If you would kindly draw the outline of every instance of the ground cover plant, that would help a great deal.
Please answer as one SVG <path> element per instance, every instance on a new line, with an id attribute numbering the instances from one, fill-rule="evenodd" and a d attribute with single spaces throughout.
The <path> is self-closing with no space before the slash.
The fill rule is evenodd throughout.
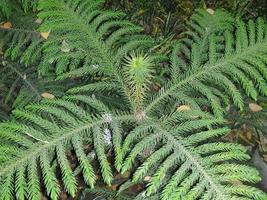
<path id="1" fill-rule="evenodd" d="M 1 24 L 1 34 L 4 38 L 1 56 L 1 85 L 0 140 L 0 199 L 7 200 L 17 199 L 24 200 L 82 198 L 81 187 L 93 194 L 101 194 L 104 199 L 219 200 L 266 200 L 267 196 L 257 185 L 261 178 L 260 174 L 249 162 L 250 158 L 245 147 L 239 144 L 226 141 L 224 137 L 231 131 L 225 119 L 229 105 L 241 111 L 245 109 L 245 99 L 249 98 L 255 101 L 260 97 L 267 95 L 267 25 L 264 19 L 243 20 L 224 10 L 197 9 L 187 22 L 186 29 L 177 40 L 173 38 L 167 50 L 161 53 L 154 38 L 147 35 L 142 27 L 131 22 L 123 12 L 112 9 L 106 9 L 102 0 L 49 0 L 29 1 L 15 1 L 27 14 L 22 14 L 22 19 L 31 21 L 32 26 L 27 26 L 19 21 L 15 25 L 7 20 Z M 15 9 L 5 1 L 1 6 L 3 15 L 9 17 L 10 10 Z M 160 86 L 155 83 L 162 68 L 166 69 Z"/>

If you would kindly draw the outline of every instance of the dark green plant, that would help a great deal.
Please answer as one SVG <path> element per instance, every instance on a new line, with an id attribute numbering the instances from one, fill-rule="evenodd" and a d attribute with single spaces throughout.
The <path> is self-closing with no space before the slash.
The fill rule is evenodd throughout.
<path id="1" fill-rule="evenodd" d="M 83 77 L 89 77 L 89 83 L 69 89 L 62 98 L 44 100 L 38 103 L 28 105 L 23 109 L 14 109 L 12 120 L 0 124 L 0 195 L 0 200 L 23 199 L 39 200 L 42 194 L 53 200 L 59 199 L 60 191 L 64 190 L 71 196 L 75 198 L 78 188 L 75 171 L 79 168 L 85 183 L 93 189 L 99 176 L 106 185 L 112 185 L 115 172 L 123 174 L 127 172 L 132 175 L 119 187 L 118 196 L 133 185 L 144 185 L 143 190 L 131 198 L 139 199 L 186 200 L 190 199 L 225 200 L 266 200 L 267 195 L 253 185 L 261 180 L 258 172 L 252 167 L 244 163 L 250 159 L 245 148 L 237 144 L 224 142 L 220 139 L 230 131 L 225 124 L 225 107 L 232 101 L 238 109 L 243 110 L 244 106 L 242 93 L 256 100 L 258 94 L 267 95 L 267 56 L 267 33 L 265 20 L 260 19 L 248 22 L 227 20 L 232 18 L 227 13 L 220 11 L 211 12 L 201 11 L 192 18 L 192 30 L 185 35 L 186 39 L 177 41 L 168 57 L 158 55 L 153 49 L 154 44 L 152 39 L 142 34 L 142 29 L 126 20 L 123 13 L 101 9 L 102 0 L 40 0 L 38 7 L 38 17 L 43 21 L 37 32 L 13 29 L 3 30 L 10 33 L 11 39 L 5 55 L 28 65 L 35 64 L 42 75 L 47 76 L 54 74 L 60 79 Z M 160 64 L 170 68 L 170 76 L 158 92 L 153 89 L 152 82 L 156 69 Z M 201 15 L 206 15 L 211 18 L 219 16 L 226 25 L 221 27 L 216 20 L 207 27 Z M 77 162 L 75 166 L 71 165 L 68 158 L 70 153 L 75 156 Z M 48 39 L 40 38 L 40 32 L 50 33 Z"/>
<path id="2" fill-rule="evenodd" d="M 20 8 L 22 8 L 24 12 L 27 12 L 32 10 L 36 10 L 37 6 L 38 0 L 1 0 L 0 3 L 0 16 L 1 18 L 5 18 L 7 19 L 11 17 L 14 12 L 18 12 L 16 11 Z"/>
<path id="3" fill-rule="evenodd" d="M 53 98 L 62 96 L 67 89 L 72 85 L 73 85 L 74 81 L 55 81 L 51 78 L 46 78 L 38 76 L 38 72 L 35 66 L 24 66 L 15 62 L 8 61 L 2 58 L 0 60 L 0 72 L 2 75 L 0 78 L 0 106 L 1 110 L 0 115 L 0 121 L 9 119 L 10 113 L 13 109 L 18 108 L 22 108 L 28 104 L 34 102 L 38 102 L 45 98 Z"/>

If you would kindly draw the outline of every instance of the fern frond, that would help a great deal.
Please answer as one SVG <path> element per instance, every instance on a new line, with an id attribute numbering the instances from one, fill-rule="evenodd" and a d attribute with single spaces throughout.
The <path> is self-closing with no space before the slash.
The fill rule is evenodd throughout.
<path id="1" fill-rule="evenodd" d="M 233 16 L 229 13 L 226 11 L 218 9 L 216 10 L 206 9 L 208 10 L 201 9 L 197 9 L 194 14 L 190 17 L 190 19 L 187 24 L 188 28 L 187 27 L 188 31 L 184 33 L 185 35 L 192 36 L 192 42 L 195 42 L 200 41 L 204 38 L 211 34 L 218 33 L 222 32 L 226 30 L 232 30 L 234 25 L 233 24 L 235 20 Z"/>
<path id="2" fill-rule="evenodd" d="M 31 61 L 39 63 L 39 70 L 43 76 L 52 72 L 59 76 L 58 79 L 78 77 L 83 75 L 98 76 L 113 79 L 113 82 L 118 82 L 129 104 L 135 109 L 132 101 L 130 101 L 130 92 L 123 80 L 123 76 L 119 71 L 124 62 L 125 58 L 134 50 L 147 51 L 153 46 L 153 40 L 150 38 L 141 34 L 143 29 L 123 19 L 124 13 L 113 11 L 103 11 L 99 9 L 103 2 L 102 0 L 91 1 L 87 0 L 84 2 L 79 0 L 71 1 L 57 1 L 53 0 L 45 1 L 41 0 L 39 4 L 40 13 L 38 15 L 43 22 L 37 31 L 42 32 L 50 32 L 48 39 L 40 38 L 40 33 L 37 40 L 32 40 L 29 34 L 26 40 L 22 33 L 17 33 L 16 37 L 12 37 L 12 41 L 15 45 L 10 47 L 6 54 L 14 59 L 20 58 L 23 63 L 25 60 L 27 65 Z"/>
<path id="3" fill-rule="evenodd" d="M 25 13 L 29 12 L 30 11 L 36 11 L 38 2 L 38 0 L 1 0 L 0 5 L 0 15 L 5 18 L 8 19 L 13 16 L 14 12 L 14 11 L 21 10 L 21 7 Z"/>
<path id="4" fill-rule="evenodd" d="M 41 182 L 45 186 L 47 195 L 52 199 L 58 199 L 60 190 L 58 181 L 56 175 L 51 166 L 53 155 L 58 163 L 62 177 L 64 187 L 71 196 L 75 196 L 77 189 L 77 182 L 67 157 L 67 152 L 72 149 L 74 150 L 86 183 L 94 188 L 96 170 L 95 172 L 92 165 L 89 161 L 83 148 L 83 142 L 88 138 L 92 138 L 91 144 L 96 153 L 101 169 L 102 175 L 106 183 L 111 184 L 113 175 L 110 164 L 106 156 L 106 148 L 111 142 L 108 137 L 104 134 L 107 130 L 115 135 L 114 140 L 115 151 L 119 157 L 120 151 L 120 138 L 121 131 L 119 131 L 120 123 L 134 120 L 134 117 L 130 115 L 116 115 L 110 114 L 108 108 L 103 106 L 97 99 L 92 99 L 88 101 L 88 96 L 76 96 L 65 97 L 66 100 L 46 100 L 41 103 L 27 106 L 23 111 L 17 110 L 13 112 L 13 117 L 17 119 L 15 123 L 3 123 L 1 126 L 1 146 L 3 150 L 0 156 L 1 164 L 0 176 L 2 181 L 1 188 L 5 188 L 6 199 L 13 199 L 13 185 L 8 185 L 14 180 L 9 180 L 6 175 L 10 173 L 10 177 L 20 176 L 15 185 L 16 191 L 16 197 L 36 199 L 40 192 Z M 99 116 L 91 116 L 81 107 L 76 104 L 82 102 L 93 108 L 98 108 Z M 12 138 L 12 134 L 20 134 L 24 143 L 22 143 L 16 139 L 13 144 L 8 141 Z M 36 172 L 41 168 L 42 181 L 39 183 L 40 177 Z M 13 148 L 19 150 L 15 155 L 13 151 L 8 150 Z M 9 156 L 14 156 L 14 160 L 5 160 Z M 26 175 L 30 177 L 29 179 L 23 179 Z M 106 128 L 110 125 L 111 129 Z"/>
<path id="5" fill-rule="evenodd" d="M 112 199 L 121 200 L 129 200 L 133 199 L 133 197 L 129 195 L 125 194 L 119 194 L 116 192 L 108 191 L 110 190 L 102 188 L 98 187 L 100 188 L 89 189 L 85 189 L 82 194 L 80 198 L 80 200 L 84 200 L 88 197 L 85 197 L 89 194 L 94 194 L 95 198 L 101 200 L 114 200 Z"/>
<path id="6" fill-rule="evenodd" d="M 76 176 L 80 173 L 85 183 L 93 189 L 98 183 L 99 176 L 107 186 L 114 183 L 114 170 L 122 174 L 129 171 L 131 177 L 120 186 L 119 192 L 137 184 L 144 186 L 142 191 L 137 194 L 136 199 L 155 199 L 170 200 L 174 199 L 241 200 L 247 199 L 256 200 L 267 200 L 266 194 L 253 186 L 261 180 L 259 174 L 255 169 L 244 164 L 249 158 L 245 148 L 240 145 L 225 142 L 220 138 L 228 133 L 223 117 L 229 96 L 239 109 L 243 108 L 243 92 L 256 100 L 258 94 L 267 95 L 266 80 L 266 63 L 267 39 L 266 24 L 262 19 L 246 24 L 240 20 L 234 27 L 231 16 L 220 23 L 221 16 L 228 16 L 224 11 L 215 11 L 214 25 L 205 21 L 207 13 L 200 12 L 192 19 L 194 24 L 190 24 L 192 31 L 187 33 L 186 38 L 175 44 L 170 60 L 172 74 L 170 80 L 157 92 L 151 89 L 150 81 L 159 58 L 151 48 L 153 40 L 141 34 L 142 30 L 124 19 L 124 14 L 120 12 L 101 10 L 102 0 L 40 0 L 39 15 L 43 22 L 38 31 L 50 33 L 48 38 L 41 38 L 39 33 L 30 31 L 31 34 L 17 33 L 15 29 L 11 29 L 11 45 L 5 54 L 15 60 L 19 59 L 27 64 L 36 63 L 43 75 L 56 74 L 59 79 L 91 76 L 85 80 L 81 79 L 82 85 L 71 89 L 61 98 L 46 99 L 13 111 L 12 120 L 0 124 L 0 200 L 23 199 L 38 200 L 42 194 L 53 200 L 59 199 L 61 190 L 65 190 L 70 196 L 75 197 L 78 187 Z M 67 158 L 70 154 L 77 162 L 72 166 Z M 31 39 L 32 34 L 38 37 Z"/>
<path id="7" fill-rule="evenodd" d="M 171 68 L 171 72 L 172 76 L 178 76 L 180 72 L 186 71 L 188 67 L 186 61 L 195 59 L 201 55 L 200 49 L 201 50 L 205 51 L 208 45 L 208 40 L 213 39 L 208 37 L 213 34 L 220 35 L 227 30 L 230 31 L 234 29 L 234 24 L 235 20 L 233 16 L 229 13 L 225 11 L 219 9 L 215 10 L 207 9 L 208 10 L 201 9 L 197 9 L 195 13 L 191 16 L 187 24 L 187 31 L 183 32 L 182 35 L 183 38 L 173 46 L 173 50 L 172 55 L 170 59 L 172 64 Z M 199 43 L 198 48 L 193 50 L 193 46 L 197 45 L 194 43 Z M 194 52 L 195 55 L 190 55 Z M 218 49 L 217 53 L 220 51 Z M 196 60 L 199 61 L 199 59 Z"/>
<path id="8" fill-rule="evenodd" d="M 19 57 L 22 63 L 28 66 L 34 64 L 35 64 L 39 61 L 41 54 L 41 45 L 43 41 L 41 37 L 40 33 L 36 32 L 36 31 L 29 28 L 28 29 L 18 28 L 11 28 L 7 29 L 0 29 L 4 34 L 5 35 L 4 40 L 7 47 L 5 51 L 5 57 L 7 58 L 11 58 L 11 60 L 15 60 Z"/>
<path id="9" fill-rule="evenodd" d="M 103 2 L 102 0 L 86 1 L 85 2 L 77 0 L 72 2 L 64 1 L 52 1 L 40 1 L 39 6 L 40 13 L 38 15 L 43 21 L 39 29 L 40 32 L 50 32 L 49 38 L 41 44 L 44 55 L 42 58 L 40 70 L 45 73 L 51 70 L 55 71 L 59 76 L 60 74 L 74 70 L 81 67 L 85 67 L 97 65 L 103 71 L 109 74 L 112 69 L 111 69 L 119 60 L 115 58 L 117 54 L 122 60 L 124 55 L 131 51 L 136 47 L 141 48 L 140 41 L 144 49 L 147 49 L 152 44 L 152 40 L 145 39 L 141 40 L 141 36 L 137 38 L 131 37 L 143 30 L 127 21 L 120 20 L 124 15 L 123 13 L 111 11 L 100 11 L 99 8 Z M 34 47 L 31 45 L 28 50 L 28 54 L 34 54 Z M 127 42 L 121 42 L 127 40 L 131 41 L 127 46 Z M 13 53 L 19 57 L 22 55 Z M 111 54 L 115 55 L 111 57 Z M 53 64 L 55 68 L 53 70 Z"/>
<path id="10" fill-rule="evenodd" d="M 142 109 L 144 96 L 146 92 L 148 89 L 149 84 L 151 80 L 153 71 L 152 70 L 153 65 L 153 61 L 151 57 L 144 55 L 141 53 L 136 53 L 138 54 L 133 54 L 128 57 L 126 57 L 124 72 L 125 79 L 126 83 L 128 86 L 135 104 L 136 110 L 137 113 L 141 111 Z"/>
<path id="11" fill-rule="evenodd" d="M 20 0 L 20 3 L 24 11 L 27 12 L 30 10 L 36 11 L 37 10 L 38 2 L 40 0 Z"/>
<path id="12" fill-rule="evenodd" d="M 14 194 L 18 197 L 36 199 L 40 193 L 41 183 L 45 186 L 47 195 L 52 199 L 58 199 L 60 190 L 56 174 L 51 167 L 52 157 L 58 163 L 65 190 L 73 197 L 77 190 L 77 183 L 74 173 L 66 157 L 67 152 L 73 149 L 81 168 L 85 182 L 93 188 L 96 182 L 96 173 L 83 148 L 83 141 L 90 141 L 91 147 L 99 161 L 103 178 L 107 184 L 111 184 L 112 178 L 112 169 L 106 155 L 106 150 L 111 143 L 115 151 L 115 167 L 122 173 L 131 170 L 136 159 L 141 156 L 143 160 L 140 166 L 134 171 L 132 183 L 141 183 L 147 175 L 152 177 L 147 186 L 146 195 L 149 196 L 160 191 L 160 199 L 175 199 L 185 197 L 196 199 L 210 194 L 209 200 L 215 197 L 219 199 L 237 199 L 245 197 L 257 200 L 266 198 L 265 194 L 250 186 L 243 185 L 242 189 L 236 182 L 257 183 L 260 179 L 257 171 L 238 162 L 249 159 L 245 149 L 241 146 L 234 144 L 221 142 L 216 139 L 226 134 L 230 130 L 220 126 L 225 120 L 214 118 L 210 114 L 192 110 L 184 112 L 177 112 L 158 120 L 146 117 L 139 126 L 135 115 L 124 115 L 111 114 L 107 107 L 101 107 L 99 114 L 95 117 L 88 115 L 86 110 L 77 105 L 82 101 L 93 108 L 99 107 L 100 103 L 95 99 L 86 102 L 87 96 L 78 95 L 67 97 L 61 100 L 47 100 L 40 103 L 27 106 L 25 111 L 13 111 L 17 122 L 1 123 L 1 145 L 4 149 L 0 155 L 2 161 L 0 173 L 1 179 L 1 186 L 5 191 L 5 199 L 12 199 Z M 124 137 L 122 133 L 124 123 L 135 125 L 134 129 Z M 22 144 L 17 137 L 13 143 L 8 142 L 14 134 L 21 135 Z M 42 178 L 42 182 L 37 172 L 40 166 Z M 12 160 L 4 160 L 5 156 L 15 158 Z M 17 154 L 9 150 L 17 147 Z M 13 185 L 15 175 L 20 178 Z M 145 151 L 151 152 L 147 155 L 143 155 Z M 235 161 L 229 164 L 228 160 Z M 26 174 L 30 178 L 25 179 Z M 251 174 L 249 177 L 244 174 Z M 13 195 L 14 187 L 16 191 Z"/>
<path id="13" fill-rule="evenodd" d="M 167 118 L 162 121 L 156 122 L 152 119 L 146 122 L 151 126 L 150 130 L 136 136 L 136 130 L 126 136 L 125 142 L 134 136 L 136 139 L 130 141 L 131 150 L 129 150 L 126 157 L 122 168 L 122 172 L 130 170 L 134 161 L 140 153 L 148 149 L 151 152 L 141 165 L 135 171 L 132 178 L 133 183 L 143 183 L 146 176 L 151 177 L 147 184 L 146 195 L 149 196 L 161 190 L 161 195 L 160 199 L 197 199 L 201 198 L 214 199 L 240 199 L 244 198 L 253 199 L 262 199 L 266 198 L 265 194 L 260 191 L 245 185 L 241 187 L 248 190 L 241 189 L 237 182 L 242 181 L 249 183 L 254 183 L 260 180 L 259 174 L 256 170 L 239 163 L 229 163 L 228 160 L 244 161 L 250 158 L 245 154 L 246 150 L 241 146 L 235 144 L 220 142 L 211 142 L 213 139 L 221 136 L 228 132 L 227 128 L 220 128 L 214 129 L 211 125 L 207 126 L 209 120 L 216 122 L 212 118 L 203 116 L 195 117 L 195 112 L 188 112 L 183 117 L 188 119 L 192 123 L 187 125 L 186 129 L 188 134 L 183 136 L 173 125 L 179 127 L 184 125 L 178 121 L 183 114 L 179 113 L 177 117 L 175 112 L 171 118 L 172 123 L 168 122 L 170 118 Z M 207 122 L 202 123 L 203 119 Z M 222 120 L 219 124 L 224 122 Z"/>
<path id="14" fill-rule="evenodd" d="M 32 102 L 37 102 L 44 98 L 42 95 L 46 93 L 50 94 L 54 96 L 61 96 L 64 92 L 68 86 L 72 85 L 72 83 L 66 84 L 62 82 L 58 82 L 44 79 L 38 77 L 38 73 L 36 69 L 32 66 L 25 67 L 25 66 L 3 59 L 0 59 L 1 62 L 0 69 L 1 74 L 6 74 L 0 78 L 0 91 L 1 93 L 0 97 L 1 99 L 0 106 L 3 113 L 0 118 L 7 119 L 11 110 L 17 108 L 21 108 L 28 104 Z"/>
<path id="15" fill-rule="evenodd" d="M 237 27 L 233 32 L 226 30 L 224 34 L 216 39 L 216 34 L 211 34 L 208 40 L 203 39 L 199 42 L 192 45 L 190 63 L 187 64 L 187 69 L 183 72 L 179 69 L 181 65 L 180 58 L 176 58 L 176 54 L 172 54 L 172 66 L 178 68 L 172 70 L 173 72 L 171 82 L 164 87 L 161 92 L 152 102 L 148 104 L 146 111 L 149 112 L 155 110 L 157 105 L 158 106 L 169 101 L 171 97 L 174 98 L 177 93 L 186 91 L 190 88 L 193 93 L 197 93 L 206 98 L 211 103 L 211 108 L 216 115 L 219 116 L 223 113 L 221 111 L 223 107 L 222 103 L 216 96 L 215 90 L 220 91 L 228 96 L 232 98 L 233 102 L 241 111 L 244 107 L 241 93 L 244 92 L 251 97 L 256 99 L 258 95 L 266 95 L 267 88 L 266 85 L 266 59 L 265 59 L 267 43 L 265 27 L 265 23 L 262 19 L 258 19 L 256 23 L 250 21 L 248 25 L 241 21 L 237 22 Z M 201 48 L 202 44 L 207 42 L 208 48 Z M 250 35 L 254 32 L 248 30 L 255 26 L 254 36 Z M 238 89 L 240 84 L 243 90 Z M 224 50 L 222 54 L 222 49 Z M 182 62 L 187 63 L 187 61 Z"/>
<path id="16" fill-rule="evenodd" d="M 0 12 L 3 17 L 8 18 L 10 17 L 12 10 L 12 6 L 9 2 L 8 0 L 4 0 L 0 2 Z"/>

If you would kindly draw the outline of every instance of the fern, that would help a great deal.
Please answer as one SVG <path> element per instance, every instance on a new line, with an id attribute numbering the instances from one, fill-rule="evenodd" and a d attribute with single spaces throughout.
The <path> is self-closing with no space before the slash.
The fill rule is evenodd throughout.
<path id="1" fill-rule="evenodd" d="M 0 15 L 4 17 L 5 18 L 10 19 L 8 18 L 12 17 L 13 12 L 17 9 L 20 9 L 20 7 L 22 8 L 24 12 L 35 11 L 36 11 L 38 2 L 38 0 L 1 0 L 0 3 Z"/>
<path id="2" fill-rule="evenodd" d="M 258 19 L 256 23 L 251 21 L 247 24 L 241 21 L 237 21 L 237 28 L 232 32 L 228 30 L 223 33 L 223 35 L 212 34 L 208 36 L 208 40 L 204 39 L 200 42 L 193 44 L 190 53 L 190 60 L 187 62 L 174 53 L 171 60 L 172 72 L 172 80 L 161 89 L 160 93 L 153 97 L 153 101 L 148 103 L 146 112 L 154 112 L 161 105 L 166 106 L 166 102 L 174 98 L 179 98 L 179 92 L 176 96 L 178 90 L 191 101 L 190 94 L 199 94 L 209 102 L 211 109 L 217 117 L 222 116 L 224 110 L 221 99 L 225 99 L 226 95 L 230 97 L 235 105 L 242 110 L 244 108 L 241 91 L 237 87 L 242 87 L 244 93 L 254 99 L 257 99 L 258 94 L 266 95 L 266 61 L 265 57 L 266 41 L 266 35 L 265 24 L 262 19 Z M 206 48 L 201 48 L 204 42 Z M 197 106 L 200 102 L 193 102 Z M 183 44 L 179 46 L 183 49 Z M 183 101 L 182 97 L 179 101 Z"/>
<path id="3" fill-rule="evenodd" d="M 186 41 L 187 41 L 187 45 L 193 42 L 197 42 L 202 40 L 206 37 L 213 33 L 219 33 L 226 30 L 232 30 L 234 25 L 235 20 L 233 16 L 229 13 L 223 10 L 219 10 L 219 9 L 215 11 L 211 9 L 203 10 L 204 9 L 199 9 L 195 11 L 195 12 L 190 18 L 190 19 L 187 24 L 187 29 L 189 29 L 182 34 L 188 37 Z M 190 43 L 188 39 L 192 40 Z"/>
<path id="4" fill-rule="evenodd" d="M 8 2 L 8 0 L 2 0 L 0 3 L 0 11 L 1 15 L 7 18 L 9 18 L 11 14 L 12 7 Z"/>
<path id="5" fill-rule="evenodd" d="M 92 193 L 96 195 L 94 196 L 98 196 L 94 199 L 103 200 L 111 200 L 115 199 L 122 200 L 129 200 L 133 198 L 129 195 L 123 194 L 118 194 L 115 192 L 110 191 L 102 188 L 96 188 L 94 189 L 85 189 L 82 194 L 80 198 L 79 196 L 79 200 L 84 200 L 86 199 L 86 195 Z"/>
<path id="6" fill-rule="evenodd" d="M 67 88 L 73 84 L 71 83 L 66 83 L 58 81 L 46 80 L 48 79 L 38 77 L 37 71 L 34 66 L 25 67 L 13 62 L 8 61 L 4 59 L 0 59 L 1 64 L 0 67 L 0 73 L 5 75 L 0 78 L 0 96 L 1 100 L 0 104 L 1 110 L 0 119 L 8 119 L 11 110 L 15 108 L 21 108 L 28 104 L 32 102 L 39 102 L 43 98 L 49 98 L 44 95 L 50 95 L 50 99 L 56 96 L 62 96 Z"/>
<path id="7" fill-rule="evenodd" d="M 28 34 L 27 38 L 18 32 L 13 33 L 21 36 L 21 40 L 12 38 L 18 41 L 12 49 L 26 48 L 23 44 L 28 43 L 26 52 L 21 55 L 14 53 L 14 57 L 20 57 L 22 61 L 37 61 L 30 57 L 37 58 L 35 49 L 40 49 L 44 55 L 40 59 L 40 70 L 43 74 L 47 74 L 50 70 L 54 70 L 57 75 L 61 75 L 66 72 L 73 71 L 82 68 L 91 68 L 91 70 L 84 70 L 86 74 L 91 73 L 95 74 L 96 72 L 105 73 L 109 73 L 112 69 L 111 65 L 117 65 L 124 55 L 136 48 L 147 49 L 152 43 L 151 39 L 139 34 L 143 29 L 123 19 L 124 14 L 116 11 L 102 11 L 98 9 L 102 5 L 103 1 L 99 0 L 95 0 L 90 2 L 84 2 L 76 1 L 71 4 L 65 4 L 64 1 L 40 1 L 38 17 L 44 21 L 39 29 L 39 32 L 50 32 L 48 41 L 40 41 L 31 40 Z M 56 7 L 57 13 L 53 12 Z M 126 43 L 124 41 L 131 41 Z"/>
<path id="8" fill-rule="evenodd" d="M 243 146 L 225 142 L 220 138 L 228 133 L 229 129 L 225 127 L 224 110 L 229 96 L 238 108 L 243 109 L 243 93 L 255 99 L 259 93 L 266 96 L 266 62 L 267 40 L 266 23 L 260 18 L 256 23 L 251 21 L 247 24 L 239 19 L 237 26 L 232 25 L 230 29 L 222 29 L 206 33 L 191 44 L 187 50 L 189 57 L 179 56 L 179 44 L 184 44 L 184 40 L 178 41 L 170 58 L 170 63 L 159 64 L 172 67 L 170 80 L 166 81 L 166 85 L 158 92 L 152 91 L 151 82 L 156 67 L 163 57 L 156 55 L 150 48 L 153 42 L 139 33 L 139 28 L 120 18 L 122 14 L 114 11 L 104 11 L 98 8 L 102 1 L 41 0 L 39 6 L 40 10 L 39 17 L 44 20 L 39 31 L 51 31 L 48 40 L 29 40 L 25 44 L 13 42 L 10 52 L 17 48 L 14 59 L 25 57 L 24 49 L 31 58 L 33 48 L 42 49 L 35 60 L 43 74 L 49 74 L 52 70 L 61 78 L 91 75 L 89 83 L 71 89 L 61 98 L 46 100 L 13 111 L 13 120 L 0 124 L 0 183 L 1 199 L 40 199 L 41 193 L 53 200 L 59 199 L 60 192 L 63 188 L 70 196 L 75 197 L 78 190 L 78 184 L 76 179 L 77 171 L 81 173 L 86 184 L 93 189 L 97 182 L 97 176 L 101 176 L 105 184 L 109 185 L 113 184 L 115 171 L 120 173 L 131 172 L 130 178 L 120 186 L 119 193 L 136 184 L 143 184 L 147 186 L 134 199 L 174 199 L 243 200 L 247 199 L 262 200 L 267 199 L 267 195 L 252 185 L 260 181 L 260 175 L 254 168 L 243 164 L 250 159 Z M 77 160 L 77 165 L 71 166 L 68 159 L 69 152 L 73 154 Z M 111 151 L 114 158 L 110 158 Z"/>
<path id="9" fill-rule="evenodd" d="M 62 172 L 65 188 L 73 197 L 77 189 L 76 182 L 66 157 L 66 144 L 71 144 L 76 152 L 86 183 L 93 187 L 95 181 L 93 168 L 87 158 L 82 146 L 82 136 L 93 138 L 92 142 L 95 144 L 95 150 L 102 168 L 101 172 L 106 183 L 111 184 L 112 177 L 110 165 L 108 163 L 104 149 L 105 145 L 103 135 L 100 131 L 104 128 L 105 124 L 110 124 L 115 127 L 121 126 L 118 123 L 131 120 L 131 116 L 124 115 L 112 117 L 101 103 L 95 100 L 84 102 L 96 110 L 106 111 L 107 113 L 97 117 L 93 117 L 89 115 L 81 108 L 72 102 L 64 100 L 48 101 L 39 105 L 27 106 L 28 109 L 23 111 L 18 110 L 13 113 L 16 118 L 20 121 L 20 125 L 16 125 L 11 122 L 2 125 L 1 130 L 8 130 L 17 132 L 24 131 L 22 138 L 18 138 L 13 142 L 19 146 L 11 148 L 2 143 L 2 146 L 7 154 L 10 150 L 11 156 L 14 148 L 17 153 L 18 159 L 27 166 L 28 157 L 32 159 L 34 165 L 29 166 L 32 170 L 36 170 L 37 162 L 40 163 L 44 181 L 49 196 L 53 199 L 58 199 L 59 187 L 54 173 L 50 168 L 51 157 L 55 153 L 60 164 L 60 168 Z M 6 156 L 1 157 L 2 165 L 1 175 L 5 173 L 11 172 L 16 169 L 17 162 L 10 162 L 8 167 L 3 167 L 7 165 L 6 161 Z M 28 195 L 32 196 L 33 199 L 37 198 L 41 188 L 37 188 L 38 192 L 31 193 L 31 189 Z M 2 138 L 9 137 L 8 133 L 4 131 L 1 135 Z M 35 179 L 30 181 L 35 182 L 39 181 L 37 175 Z M 37 117 L 40 112 L 45 115 L 42 117 Z M 26 194 L 24 190 L 23 197 Z M 22 187 L 20 183 L 18 187 Z M 48 133 L 43 134 L 44 131 Z"/>
<path id="10" fill-rule="evenodd" d="M 104 128 L 107 124 L 111 127 L 114 149 L 116 153 L 116 168 L 123 173 L 131 168 L 136 157 L 146 149 L 150 149 L 152 153 L 136 171 L 133 176 L 133 183 L 137 183 L 150 173 L 153 177 L 148 185 L 146 196 L 152 194 L 161 188 L 166 181 L 166 172 L 173 171 L 173 176 L 168 178 L 170 182 L 163 187 L 162 199 L 174 199 L 188 195 L 194 199 L 201 195 L 209 194 L 221 199 L 233 198 L 244 195 L 253 199 L 263 199 L 264 194 L 256 189 L 245 186 L 236 185 L 236 181 L 255 182 L 260 180 L 257 172 L 253 169 L 242 164 L 227 164 L 227 160 L 237 160 L 244 161 L 249 159 L 244 148 L 235 144 L 229 144 L 221 142 L 212 142 L 208 139 L 226 134 L 229 129 L 221 128 L 214 129 L 210 127 L 223 123 L 223 120 L 219 120 L 202 113 L 196 119 L 197 112 L 189 113 L 176 113 L 158 121 L 151 119 L 143 120 L 141 125 L 135 127 L 122 142 L 122 135 L 121 124 L 137 123 L 134 115 L 128 114 L 119 115 L 113 114 L 96 100 L 87 105 L 95 109 L 97 104 L 105 113 L 93 118 L 82 109 L 72 102 L 64 100 L 50 100 L 38 105 L 30 105 L 23 112 L 18 110 L 13 113 L 17 120 L 16 124 L 12 122 L 1 124 L 2 147 L 5 153 L 1 157 L 1 176 L 5 177 L 2 184 L 3 192 L 7 192 L 7 199 L 11 197 L 13 189 L 12 184 L 12 177 L 16 175 L 19 166 L 23 172 L 29 167 L 31 173 L 38 170 L 37 165 L 40 165 L 42 175 L 48 196 L 52 199 L 57 199 L 59 194 L 59 186 L 54 172 L 50 168 L 53 157 L 58 161 L 65 189 L 70 195 L 74 196 L 77 190 L 76 181 L 66 158 L 67 149 L 73 147 L 82 170 L 85 182 L 93 187 L 95 181 L 93 169 L 82 147 L 82 141 L 89 137 L 100 163 L 102 176 L 107 184 L 111 184 L 112 176 L 110 165 L 105 154 L 105 147 L 109 141 L 104 141 Z M 34 188 L 26 192 L 27 181 L 20 178 L 20 182 L 15 184 L 16 192 L 22 187 L 21 198 L 27 195 L 33 199 L 37 199 L 41 189 L 37 185 L 39 178 L 35 174 L 29 181 L 35 183 Z M 199 187 L 193 188 L 194 182 L 198 182 Z M 177 172 L 171 170 L 175 165 Z M 183 180 L 188 173 L 192 175 Z M 69 100 L 75 97 L 64 97 Z M 229 169 L 235 174 L 229 174 Z M 245 176 L 248 172 L 252 176 Z M 12 141 L 12 146 L 7 145 Z M 194 190 L 199 191 L 194 194 Z M 130 147 L 131 151 L 127 153 Z"/>
<path id="11" fill-rule="evenodd" d="M 229 31 L 233 30 L 235 20 L 233 16 L 227 12 L 222 10 L 217 10 L 215 11 L 210 9 L 204 10 L 199 8 L 190 18 L 187 24 L 187 30 L 181 34 L 183 38 L 178 43 L 174 45 L 173 50 L 173 54 L 177 54 L 179 57 L 183 57 L 187 60 L 191 60 L 191 48 L 194 43 L 201 43 L 200 48 L 207 48 L 208 38 L 211 34 L 221 34 L 228 29 Z M 181 70 L 186 70 L 187 66 L 184 60 L 180 60 L 179 62 Z M 176 57 L 172 55 L 172 59 L 176 59 L 176 63 L 178 61 Z"/>
<path id="12" fill-rule="evenodd" d="M 37 10 L 38 0 L 21 0 L 19 1 L 24 11 L 27 12 L 30 10 L 36 11 Z"/>

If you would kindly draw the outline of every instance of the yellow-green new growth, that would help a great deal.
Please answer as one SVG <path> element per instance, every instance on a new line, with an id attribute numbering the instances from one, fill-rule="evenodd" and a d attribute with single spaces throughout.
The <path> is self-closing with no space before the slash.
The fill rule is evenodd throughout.
<path id="1" fill-rule="evenodd" d="M 133 96 L 135 104 L 135 112 L 137 113 L 141 112 L 145 92 L 147 89 L 150 83 L 151 77 L 152 79 L 153 69 L 153 65 L 154 65 L 152 57 L 149 56 L 140 52 L 134 53 L 134 52 L 125 58 L 125 67 L 124 69 L 125 79 L 127 82 L 128 86 L 131 91 L 131 95 Z"/>

